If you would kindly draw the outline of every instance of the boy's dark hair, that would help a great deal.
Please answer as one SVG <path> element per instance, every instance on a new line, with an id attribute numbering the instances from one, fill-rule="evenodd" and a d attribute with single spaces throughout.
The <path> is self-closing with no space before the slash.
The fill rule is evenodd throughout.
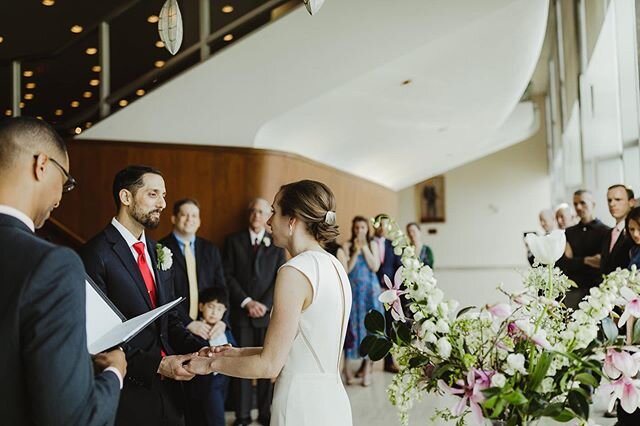
<path id="1" fill-rule="evenodd" d="M 199 303 L 205 304 L 213 301 L 223 304 L 227 309 L 229 305 L 228 295 L 226 289 L 215 287 L 211 288 L 207 288 L 203 290 L 199 293 Z"/>
<path id="2" fill-rule="evenodd" d="M 143 185 L 143 176 L 148 173 L 162 176 L 162 173 L 157 169 L 149 166 L 139 165 L 130 165 L 118 172 L 114 178 L 112 190 L 114 201 L 116 205 L 116 210 L 119 210 L 121 205 L 119 194 L 122 189 L 127 189 L 134 195 Z"/>

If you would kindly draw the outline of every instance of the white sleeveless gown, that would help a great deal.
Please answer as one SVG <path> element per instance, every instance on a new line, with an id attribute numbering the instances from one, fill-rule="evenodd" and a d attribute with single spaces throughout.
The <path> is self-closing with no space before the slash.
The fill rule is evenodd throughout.
<path id="1" fill-rule="evenodd" d="M 343 267 L 337 259 L 327 253 L 314 251 L 306 251 L 293 258 L 282 267 L 290 266 L 302 272 L 309 280 L 313 289 L 313 301 L 301 315 L 297 334 L 285 365 L 276 382 L 272 405 L 271 426 L 352 426 L 352 417 L 350 403 L 341 380 L 340 365 L 351 305 L 351 291 L 347 275 Z"/>

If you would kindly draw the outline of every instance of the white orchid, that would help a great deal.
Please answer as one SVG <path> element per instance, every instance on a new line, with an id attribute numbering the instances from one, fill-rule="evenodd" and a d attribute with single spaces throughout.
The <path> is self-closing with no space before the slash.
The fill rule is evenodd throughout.
<path id="1" fill-rule="evenodd" d="M 547 265 L 553 265 L 557 260 L 561 258 L 565 250 L 566 244 L 566 237 L 563 230 L 556 230 L 545 236 L 539 236 L 533 233 L 530 233 L 525 236 L 525 241 L 537 261 L 542 264 Z"/>

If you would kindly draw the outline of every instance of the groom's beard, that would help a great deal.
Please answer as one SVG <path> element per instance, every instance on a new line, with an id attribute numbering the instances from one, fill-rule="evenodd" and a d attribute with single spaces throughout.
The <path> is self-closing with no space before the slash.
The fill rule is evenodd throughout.
<path id="1" fill-rule="evenodd" d="M 154 229 L 159 226 L 161 209 L 154 210 L 145 213 L 136 207 L 135 206 L 132 215 L 133 218 L 147 229 Z"/>

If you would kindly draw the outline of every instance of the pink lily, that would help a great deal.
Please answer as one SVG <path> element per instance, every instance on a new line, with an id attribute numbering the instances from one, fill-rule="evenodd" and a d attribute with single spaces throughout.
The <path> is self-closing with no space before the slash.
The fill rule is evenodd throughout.
<path id="1" fill-rule="evenodd" d="M 454 408 L 452 412 L 456 417 L 460 415 L 464 412 L 467 402 L 473 415 L 474 420 L 477 425 L 483 425 L 485 420 L 480 405 L 485 399 L 482 390 L 487 389 L 490 385 L 490 377 L 486 372 L 472 368 L 467 374 L 466 384 L 462 379 L 455 384 L 461 387 L 450 387 L 442 380 L 437 381 L 439 388 L 443 391 L 453 395 L 461 395 L 461 398 Z"/>
<path id="2" fill-rule="evenodd" d="M 640 353 L 637 352 L 632 355 L 626 351 L 619 351 L 613 348 L 609 348 L 606 354 L 603 367 L 603 370 L 608 377 L 612 379 L 618 379 L 621 375 L 630 378 L 636 376 L 636 375 L 640 369 Z"/>
<path id="3" fill-rule="evenodd" d="M 622 287 L 620 290 L 620 295 L 624 298 L 627 303 L 624 311 L 620 318 L 618 323 L 618 327 L 622 327 L 627 321 L 629 317 L 640 318 L 640 299 L 637 294 L 627 287 Z"/>
<path id="4" fill-rule="evenodd" d="M 394 320 L 397 321 L 405 322 L 406 318 L 402 308 L 400 296 L 406 293 L 406 291 L 399 290 L 402 283 L 402 266 L 396 272 L 394 278 L 394 283 L 392 284 L 389 278 L 385 273 L 384 277 L 384 281 L 388 289 L 379 296 L 379 301 L 391 307 L 391 314 Z"/>
<path id="5" fill-rule="evenodd" d="M 501 319 L 506 318 L 510 316 L 512 312 L 511 306 L 506 303 L 500 303 L 492 305 L 487 305 L 487 310 L 493 317 Z"/>
<path id="6" fill-rule="evenodd" d="M 603 391 L 609 394 L 611 398 L 609 404 L 609 410 L 613 409 L 616 400 L 620 399 L 622 408 L 628 413 L 633 413 L 640 405 L 640 380 L 630 378 L 623 376 L 609 384 L 603 386 Z"/>

